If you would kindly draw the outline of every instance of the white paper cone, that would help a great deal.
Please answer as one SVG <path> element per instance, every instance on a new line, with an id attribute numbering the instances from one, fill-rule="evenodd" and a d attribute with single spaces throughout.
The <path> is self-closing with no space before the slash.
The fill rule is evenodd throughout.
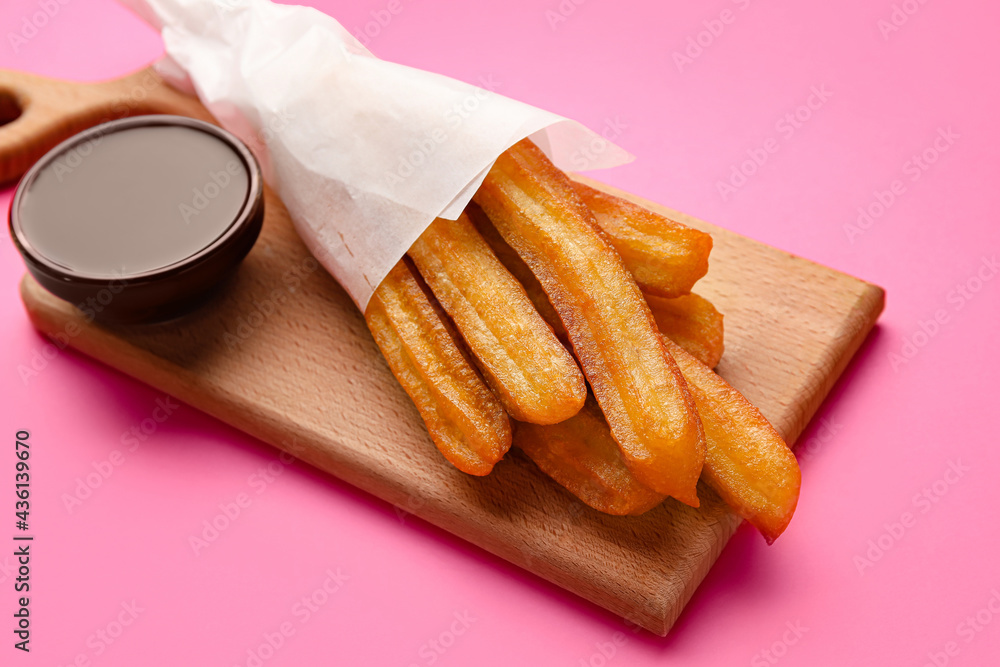
<path id="1" fill-rule="evenodd" d="M 274 4 L 266 0 L 120 0 L 162 33 L 169 60 L 158 69 L 173 80 L 187 82 L 220 123 L 247 143 L 261 161 L 267 181 L 283 199 L 306 246 L 349 293 L 362 311 L 381 280 L 436 216 L 456 218 L 469 201 L 495 159 L 504 150 L 529 134 L 564 169 L 598 169 L 631 161 L 628 153 L 577 123 L 476 86 L 375 58 L 334 19 L 312 8 Z"/>

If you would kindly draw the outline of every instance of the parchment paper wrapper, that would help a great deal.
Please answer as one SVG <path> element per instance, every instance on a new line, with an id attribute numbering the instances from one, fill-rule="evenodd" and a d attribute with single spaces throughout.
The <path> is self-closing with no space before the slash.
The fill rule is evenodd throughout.
<path id="1" fill-rule="evenodd" d="M 308 7 L 277 5 L 265 0 L 120 0 L 162 33 L 167 53 L 157 69 L 178 88 L 193 90 L 222 125 L 245 141 L 260 159 L 266 178 L 288 207 L 298 232 L 310 250 L 347 291 L 362 310 L 385 275 L 435 217 L 458 218 L 500 152 L 528 135 L 562 168 L 577 170 L 611 167 L 633 159 L 628 153 L 577 123 L 557 115 L 456 80 L 377 59 L 334 19 Z"/>

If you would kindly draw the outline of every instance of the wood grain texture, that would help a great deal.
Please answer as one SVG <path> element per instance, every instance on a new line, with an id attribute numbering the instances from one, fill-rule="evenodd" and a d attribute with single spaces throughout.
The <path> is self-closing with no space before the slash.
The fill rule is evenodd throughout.
<path id="1" fill-rule="evenodd" d="M 350 298 L 312 259 L 298 237 L 280 200 L 267 190 L 265 225 L 257 245 L 214 303 L 185 318 L 153 327 L 107 328 L 88 323 L 76 308 L 52 296 L 26 275 L 20 292 L 32 322 L 43 333 L 255 436 L 459 536 L 660 635 L 666 634 L 740 522 L 703 484 L 701 508 L 696 510 L 670 500 L 641 517 L 610 517 L 587 508 L 548 479 L 523 456 L 513 451 L 487 478 L 468 477 L 444 461 L 431 442 L 414 407 L 393 378 Z M 873 325 L 884 304 L 880 288 L 588 180 L 592 184 L 713 234 L 715 242 L 710 271 L 696 288 L 726 315 L 726 351 L 717 370 L 756 404 L 790 443 L 798 437 Z M 0 133 L 0 165 L 6 148 Z"/>

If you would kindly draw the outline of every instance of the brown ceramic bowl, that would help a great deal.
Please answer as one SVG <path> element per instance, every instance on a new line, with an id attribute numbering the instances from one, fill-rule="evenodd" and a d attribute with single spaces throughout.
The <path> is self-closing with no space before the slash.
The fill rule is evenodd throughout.
<path id="1" fill-rule="evenodd" d="M 93 127 L 61 143 L 44 156 L 21 179 L 11 204 L 9 219 L 11 235 L 32 276 L 49 292 L 77 306 L 89 317 L 108 323 L 156 322 L 177 317 L 204 303 L 238 266 L 256 241 L 264 219 L 263 184 L 259 166 L 249 149 L 235 135 L 208 123 L 180 116 L 153 115 L 121 119 Z"/>

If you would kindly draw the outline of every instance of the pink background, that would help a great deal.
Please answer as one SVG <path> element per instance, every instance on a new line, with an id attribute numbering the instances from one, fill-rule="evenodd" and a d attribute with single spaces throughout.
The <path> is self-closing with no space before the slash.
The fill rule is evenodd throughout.
<path id="1" fill-rule="evenodd" d="M 985 263 L 1000 251 L 997 102 L 1000 8 L 989 2 L 903 2 L 914 14 L 885 37 L 878 26 L 893 15 L 892 0 L 805 3 L 792 0 L 720 0 L 692 3 L 526 0 L 492 3 L 400 0 L 400 10 L 370 41 L 379 56 L 472 81 L 493 76 L 501 92 L 578 119 L 597 130 L 620 125 L 619 142 L 639 160 L 599 176 L 617 186 L 883 286 L 890 297 L 880 324 L 804 436 L 803 488 L 798 515 L 773 548 L 746 526 L 740 530 L 667 639 L 631 632 L 619 619 L 352 488 L 298 464 L 277 466 L 274 450 L 185 406 L 179 408 L 80 505 L 68 511 L 61 498 L 123 446 L 121 435 L 154 415 L 158 393 L 72 352 L 61 353 L 25 384 L 17 373 L 46 344 L 25 318 L 16 289 L 24 267 L 7 237 L 0 244 L 0 332 L 2 545 L 11 544 L 14 431 L 33 431 L 33 653 L 12 650 L 12 548 L 0 550 L 0 664 L 67 665 L 82 655 L 94 665 L 248 665 L 248 654 L 286 623 L 295 631 L 263 664 L 486 665 L 526 664 L 870 665 L 994 664 L 1000 648 L 1000 595 L 996 508 L 1000 503 L 996 423 L 1000 282 Z M 0 7 L 0 66 L 82 81 L 121 76 L 147 64 L 161 53 L 160 38 L 111 0 L 63 0 L 56 15 L 15 51 L 8 37 L 39 9 L 39 0 L 5 0 Z M 187 539 L 242 493 L 251 503 L 213 543 L 195 555 Z M 716 184 L 769 138 L 779 148 L 735 194 L 723 199 Z M 353 31 L 391 4 L 384 0 L 317 2 Z M 731 21 L 690 63 L 678 68 L 674 55 L 727 8 Z M 338 571 L 350 578 L 306 619 L 294 605 Z M 849 234 L 859 214 L 897 179 L 900 196 L 860 234 Z M 799 128 L 777 124 L 817 87 L 831 93 Z M 109 646 L 97 636 L 133 601 L 142 611 Z M 926 150 L 935 162 L 914 181 L 912 157 Z M 949 128 L 958 137 L 935 155 L 935 136 Z M 268 463 L 282 472 L 270 482 L 252 476 Z M 866 566 L 871 542 L 885 551 Z M 549 24 L 562 6 L 567 20 Z M 5 212 L 11 189 L 0 194 Z"/>

